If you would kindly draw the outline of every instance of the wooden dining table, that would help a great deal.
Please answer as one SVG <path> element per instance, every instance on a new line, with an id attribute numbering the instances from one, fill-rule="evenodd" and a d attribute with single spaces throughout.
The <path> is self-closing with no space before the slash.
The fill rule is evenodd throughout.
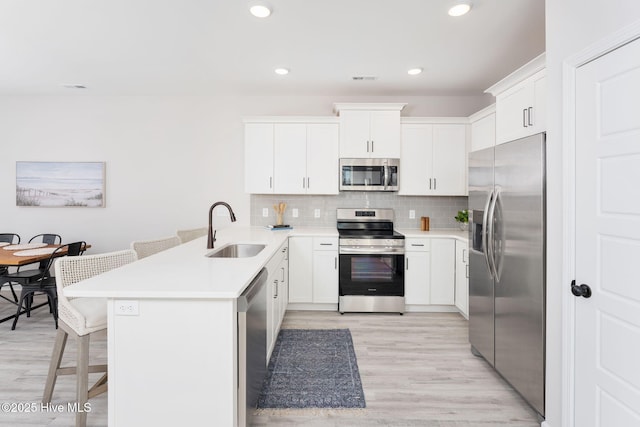
<path id="1" fill-rule="evenodd" d="M 20 250 L 8 250 L 4 248 L 9 246 L 0 247 L 0 267 L 19 267 L 40 262 L 49 259 L 53 250 L 63 245 L 47 245 L 34 249 L 42 249 L 46 248 L 50 249 L 50 253 L 43 253 L 25 256 L 16 255 L 15 253 L 22 251 Z M 14 318 L 16 314 L 0 319 L 0 323 Z M 66 255 L 67 251 L 63 250 L 56 253 L 56 257 Z M 47 302 L 32 307 L 32 310 L 47 304 Z M 2 298 L 14 304 L 17 304 L 5 297 Z M 92 246 L 87 243 L 86 250 Z M 0 281 L 3 280 L 1 275 L 0 277 Z M 23 249 L 27 251 L 31 249 Z"/>

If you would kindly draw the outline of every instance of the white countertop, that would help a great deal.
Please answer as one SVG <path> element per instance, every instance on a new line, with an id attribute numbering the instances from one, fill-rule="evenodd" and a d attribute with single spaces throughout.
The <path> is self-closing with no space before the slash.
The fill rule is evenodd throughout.
<path id="1" fill-rule="evenodd" d="M 206 249 L 206 237 L 202 237 L 135 262 L 67 287 L 64 292 L 67 297 L 144 298 L 187 299 L 234 299 L 239 296 L 257 273 L 271 258 L 293 230 L 270 231 L 262 227 L 230 227 L 218 230 L 215 248 L 219 248 L 228 243 L 259 243 L 268 245 L 258 255 L 248 258 L 211 258 L 204 256 L 214 249 Z"/>
<path id="2" fill-rule="evenodd" d="M 339 236 L 336 228 L 309 228 L 301 227 L 290 230 L 271 231 L 262 227 L 230 227 L 218 230 L 215 248 L 219 248 L 228 243 L 259 243 L 268 245 L 257 256 L 246 258 L 211 258 L 204 256 L 215 249 L 206 249 L 206 237 L 202 237 L 135 262 L 67 287 L 64 292 L 67 297 L 100 297 L 125 299 L 129 298 L 204 299 L 235 299 L 241 294 L 257 273 L 269 260 L 289 236 Z M 407 237 L 452 238 L 467 241 L 468 233 L 457 229 L 422 231 L 415 229 L 397 229 Z"/>
<path id="3" fill-rule="evenodd" d="M 405 229 L 401 228 L 396 230 L 408 238 L 453 238 L 467 242 L 468 238 L 468 231 L 463 231 L 459 229 L 441 229 L 426 231 L 422 231 L 418 229 Z"/>

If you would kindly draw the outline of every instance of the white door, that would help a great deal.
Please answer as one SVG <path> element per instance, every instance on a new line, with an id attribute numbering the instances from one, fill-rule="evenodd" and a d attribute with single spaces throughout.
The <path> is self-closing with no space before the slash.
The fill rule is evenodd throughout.
<path id="1" fill-rule="evenodd" d="M 430 194 L 439 195 L 466 195 L 466 183 L 467 179 L 466 170 L 466 125 L 458 124 L 447 124 L 445 125 L 435 125 L 433 129 L 433 149 L 432 153 L 433 165 L 433 192 Z"/>
<path id="2" fill-rule="evenodd" d="M 313 256 L 313 303 L 338 303 L 339 294 L 338 275 L 339 277 L 338 266 L 338 251 L 321 251 L 315 250 Z"/>
<path id="3" fill-rule="evenodd" d="M 399 194 L 404 195 L 425 195 L 429 194 L 429 182 L 432 177 L 432 163 L 433 125 L 427 124 L 403 124 L 402 129 L 401 156 L 400 178 L 399 183 L 400 187 Z"/>
<path id="4" fill-rule="evenodd" d="M 288 291 L 289 303 L 313 303 L 313 237 L 289 237 L 289 286 Z"/>
<path id="5" fill-rule="evenodd" d="M 305 124 L 274 124 L 274 193 L 279 194 L 304 194 L 306 191 L 306 162 L 307 132 Z"/>
<path id="6" fill-rule="evenodd" d="M 338 124 L 307 124 L 307 173 L 306 194 L 338 194 L 339 186 L 339 128 Z"/>
<path id="7" fill-rule="evenodd" d="M 370 157 L 377 158 L 400 158 L 400 140 L 401 136 L 400 111 L 372 111 L 370 114 Z"/>
<path id="8" fill-rule="evenodd" d="M 345 158 L 366 158 L 370 157 L 370 111 L 359 111 L 340 111 L 340 157 Z"/>
<path id="9" fill-rule="evenodd" d="M 455 287 L 455 239 L 432 239 L 431 244 L 431 259 L 430 282 L 430 304 L 443 305 L 454 305 Z"/>
<path id="10" fill-rule="evenodd" d="M 576 162 L 575 251 L 577 285 L 587 284 L 593 293 L 590 298 L 579 297 L 575 298 L 575 427 L 640 426 L 640 313 L 640 274 L 638 268 L 640 257 L 640 39 L 576 69 Z"/>
<path id="11" fill-rule="evenodd" d="M 405 253 L 405 302 L 410 305 L 413 304 L 426 305 L 430 303 L 430 277 L 429 273 L 430 267 L 430 252 L 408 252 Z M 424 242 L 428 245 L 430 243 Z"/>
<path id="12" fill-rule="evenodd" d="M 252 123 L 245 124 L 245 192 L 261 194 L 268 193 L 273 193 L 273 162 L 274 150 L 273 146 L 274 132 L 274 124 Z"/>

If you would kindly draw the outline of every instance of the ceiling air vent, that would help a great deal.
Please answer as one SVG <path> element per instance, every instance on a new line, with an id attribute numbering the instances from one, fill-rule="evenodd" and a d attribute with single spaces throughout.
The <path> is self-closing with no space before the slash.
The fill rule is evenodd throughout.
<path id="1" fill-rule="evenodd" d="M 375 76 L 354 76 L 353 75 L 352 80 L 357 81 L 373 81 L 377 80 L 377 77 Z"/>

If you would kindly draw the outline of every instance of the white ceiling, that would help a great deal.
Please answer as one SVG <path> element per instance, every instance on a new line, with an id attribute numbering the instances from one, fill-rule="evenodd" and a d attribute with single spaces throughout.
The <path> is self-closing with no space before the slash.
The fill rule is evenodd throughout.
<path id="1" fill-rule="evenodd" d="M 544 51 L 544 0 L 474 0 L 474 7 L 468 15 L 458 18 L 447 16 L 448 0 L 269 0 L 274 12 L 268 19 L 258 19 L 248 13 L 248 0 L 1 0 L 0 5 L 0 94 L 50 94 L 125 95 L 162 94 L 183 95 L 247 94 L 282 95 L 479 95 L 489 86 Z M 277 65 L 289 68 L 292 73 L 283 77 L 272 72 Z M 86 90 L 64 89 L 61 84 L 86 84 Z M 425 71 L 417 76 L 408 76 L 407 69 L 421 66 Z M 377 76 L 377 81 L 353 81 L 351 76 Z"/>

